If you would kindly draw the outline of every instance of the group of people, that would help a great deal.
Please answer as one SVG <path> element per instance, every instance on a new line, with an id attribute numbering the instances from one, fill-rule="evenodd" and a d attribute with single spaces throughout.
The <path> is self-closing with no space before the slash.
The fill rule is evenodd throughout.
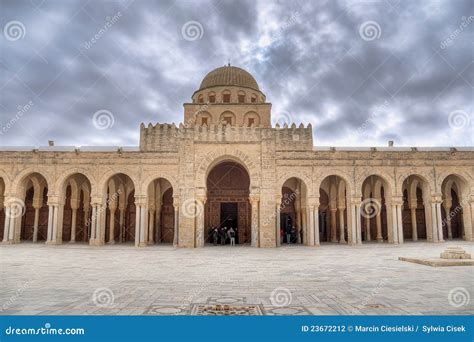
<path id="1" fill-rule="evenodd" d="M 236 230 L 232 227 L 228 227 L 224 226 L 222 227 L 216 227 L 212 228 L 211 233 L 213 244 L 216 246 L 219 242 L 221 245 L 225 245 L 228 240 L 231 246 L 235 246 Z"/>

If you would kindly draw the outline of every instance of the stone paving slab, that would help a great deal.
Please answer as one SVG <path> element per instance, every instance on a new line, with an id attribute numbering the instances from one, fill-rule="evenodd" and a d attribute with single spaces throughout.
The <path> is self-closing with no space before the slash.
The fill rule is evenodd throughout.
<path id="1" fill-rule="evenodd" d="M 460 266 L 474 266 L 474 259 L 451 259 L 429 258 L 413 258 L 399 257 L 399 260 L 408 262 L 417 263 L 423 265 L 435 267 L 439 267 Z"/>
<path id="2" fill-rule="evenodd" d="M 446 243 L 408 242 L 400 246 L 372 243 L 359 246 L 324 245 L 320 247 L 286 246 L 276 249 L 258 249 L 247 246 L 209 246 L 199 249 L 178 249 L 165 245 L 137 249 L 130 245 L 119 245 L 96 247 L 81 244 L 52 246 L 36 244 L 0 245 L 0 310 L 7 315 L 103 315 L 181 315 L 199 312 L 196 307 L 206 305 L 258 306 L 262 315 L 419 315 L 461 315 L 474 314 L 474 269 L 470 267 L 450 267 L 434 268 L 398 260 L 400 256 L 412 258 L 435 258 L 446 248 Z M 472 255 L 474 249 L 473 242 L 454 241 Z"/>

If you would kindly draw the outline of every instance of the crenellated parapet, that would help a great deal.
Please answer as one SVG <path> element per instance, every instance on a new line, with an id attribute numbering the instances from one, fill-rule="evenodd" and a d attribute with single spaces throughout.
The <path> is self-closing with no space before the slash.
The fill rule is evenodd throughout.
<path id="1" fill-rule="evenodd" d="M 273 130 L 275 135 L 276 149 L 278 151 L 292 151 L 296 150 L 300 151 L 305 150 L 313 150 L 313 147 L 312 127 L 310 123 L 306 128 L 302 123 L 297 127 L 295 123 L 291 125 L 285 124 L 282 128 L 278 123 Z"/>
<path id="2" fill-rule="evenodd" d="M 294 123 L 290 126 L 286 125 L 282 127 L 278 125 L 274 128 L 266 128 L 259 126 L 246 127 L 229 125 L 224 123 L 207 125 L 185 125 L 181 123 L 178 127 L 174 124 L 160 124 L 152 125 L 151 123 L 147 126 L 141 124 L 140 137 L 140 151 L 149 151 L 178 152 L 179 144 L 187 141 L 191 141 L 199 143 L 260 143 L 261 141 L 270 139 L 275 141 L 276 150 L 282 151 L 303 150 L 312 150 L 313 146 L 312 133 L 312 129 L 311 124 L 304 128 L 303 124 L 297 127 Z"/>
<path id="3" fill-rule="evenodd" d="M 174 152 L 178 152 L 179 136 L 179 130 L 174 123 L 170 124 L 163 124 L 157 123 L 156 125 L 152 125 L 151 123 L 146 126 L 142 123 L 140 127 L 140 151 L 153 151 Z"/>

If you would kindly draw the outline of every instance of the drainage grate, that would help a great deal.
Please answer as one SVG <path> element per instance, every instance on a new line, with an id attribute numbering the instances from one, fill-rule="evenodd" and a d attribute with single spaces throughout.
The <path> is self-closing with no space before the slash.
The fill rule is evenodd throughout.
<path id="1" fill-rule="evenodd" d="M 365 307 L 368 308 L 377 309 L 382 308 L 386 308 L 386 306 L 382 304 L 366 304 Z"/>
<path id="2" fill-rule="evenodd" d="M 259 305 L 204 305 L 195 305 L 192 310 L 191 315 L 216 316 L 253 316 L 262 315 L 262 310 Z"/>

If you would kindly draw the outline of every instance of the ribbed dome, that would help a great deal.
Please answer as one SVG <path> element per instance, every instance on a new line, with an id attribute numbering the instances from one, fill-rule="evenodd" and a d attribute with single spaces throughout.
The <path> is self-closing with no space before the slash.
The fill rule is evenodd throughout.
<path id="1" fill-rule="evenodd" d="M 223 67 L 218 68 L 208 73 L 204 78 L 201 83 L 199 90 L 206 88 L 218 86 L 234 86 L 251 88 L 257 90 L 259 90 L 258 84 L 252 75 L 246 71 L 240 68 L 233 66 L 228 65 Z"/>

